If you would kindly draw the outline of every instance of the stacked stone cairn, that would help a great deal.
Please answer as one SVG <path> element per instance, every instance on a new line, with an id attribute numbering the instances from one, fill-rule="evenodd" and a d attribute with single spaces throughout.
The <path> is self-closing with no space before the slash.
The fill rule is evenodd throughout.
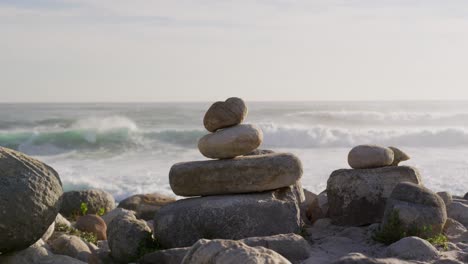
<path id="1" fill-rule="evenodd" d="M 301 229 L 300 204 L 304 199 L 303 191 L 300 182 L 303 170 L 300 160 L 290 153 L 275 153 L 258 149 L 263 139 L 262 131 L 257 126 L 242 123 L 248 112 L 244 101 L 239 98 L 230 98 L 223 102 L 216 102 L 206 112 L 203 123 L 205 127 L 210 133 L 200 139 L 198 145 L 200 152 L 211 160 L 184 162 L 173 165 L 169 174 L 170 185 L 175 194 L 192 198 L 182 199 L 163 207 L 156 213 L 154 221 L 154 232 L 161 246 L 170 248 L 191 246 L 200 239 L 240 239 L 250 237 L 292 233 L 299 233 Z"/>

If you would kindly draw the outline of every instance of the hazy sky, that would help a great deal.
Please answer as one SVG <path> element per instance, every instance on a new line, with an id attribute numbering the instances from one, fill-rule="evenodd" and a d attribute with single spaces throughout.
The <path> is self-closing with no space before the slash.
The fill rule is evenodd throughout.
<path id="1" fill-rule="evenodd" d="M 206 0 L 166 1 L 142 0 L 0 0 L 0 101 L 8 102 L 23 101 L 210 101 L 232 96 L 241 96 L 248 100 L 335 100 L 468 99 L 468 1 L 402 0 L 283 0 Z"/>

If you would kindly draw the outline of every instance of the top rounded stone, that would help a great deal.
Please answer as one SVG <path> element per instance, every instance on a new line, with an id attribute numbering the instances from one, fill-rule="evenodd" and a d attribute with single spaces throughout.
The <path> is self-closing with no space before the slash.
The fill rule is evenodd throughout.
<path id="1" fill-rule="evenodd" d="M 348 162 L 351 167 L 355 169 L 365 169 L 383 167 L 388 166 L 392 164 L 394 160 L 394 152 L 389 148 L 379 146 L 375 145 L 360 145 L 355 147 L 349 152 L 348 157 Z"/>
<path id="2" fill-rule="evenodd" d="M 248 112 L 246 105 L 242 99 L 236 97 L 232 97 L 223 102 L 219 101 L 214 103 L 208 110 L 205 115 L 203 122 L 206 129 L 211 132 L 215 132 L 216 130 L 232 126 L 239 124 L 243 121 L 246 116 Z"/>

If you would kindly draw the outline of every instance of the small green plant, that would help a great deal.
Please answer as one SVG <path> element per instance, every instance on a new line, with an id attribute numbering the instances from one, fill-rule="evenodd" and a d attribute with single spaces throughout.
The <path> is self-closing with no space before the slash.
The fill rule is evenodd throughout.
<path id="1" fill-rule="evenodd" d="M 446 236 L 442 234 L 439 234 L 432 237 L 425 239 L 433 245 L 437 247 L 440 247 L 444 249 L 444 250 L 448 250 L 448 240 Z"/>
<path id="2" fill-rule="evenodd" d="M 97 213 L 97 215 L 102 216 L 106 213 L 105 210 L 105 208 L 100 208 Z"/>
<path id="3" fill-rule="evenodd" d="M 83 202 L 82 202 L 80 206 L 81 212 L 83 216 L 87 214 L 88 210 L 88 208 L 87 203 Z"/>
<path id="4" fill-rule="evenodd" d="M 72 235 L 77 236 L 84 240 L 84 241 L 89 242 L 95 244 L 97 243 L 97 237 L 94 233 L 86 232 L 81 231 L 63 224 L 57 224 L 55 228 L 55 231 L 60 232 L 62 232 L 68 235 Z"/>

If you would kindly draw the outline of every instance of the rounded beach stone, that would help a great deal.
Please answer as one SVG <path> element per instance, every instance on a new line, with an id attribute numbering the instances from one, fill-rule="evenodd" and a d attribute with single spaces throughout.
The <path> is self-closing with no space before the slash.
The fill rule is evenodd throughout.
<path id="1" fill-rule="evenodd" d="M 106 213 L 110 211 L 115 208 L 115 200 L 113 196 L 109 193 L 103 190 L 97 189 L 89 189 L 87 190 L 74 191 L 64 192 L 62 200 L 62 204 L 60 212 L 63 216 L 68 217 L 81 214 L 81 204 L 86 203 L 88 209 L 87 214 L 97 214 L 102 208 Z"/>
<path id="2" fill-rule="evenodd" d="M 97 215 L 96 215 L 88 214 L 90 215 L 80 216 L 77 220 L 75 226 L 78 230 L 92 233 L 96 235 L 98 240 L 107 240 L 106 232 L 107 230 L 107 226 L 105 222 L 102 218 Z"/>
<path id="3" fill-rule="evenodd" d="M 386 252 L 387 256 L 391 257 L 395 257 L 399 259 L 414 260 L 430 260 L 434 259 L 438 256 L 438 252 L 436 248 L 429 243 L 429 242 L 418 237 L 406 237 L 392 244 L 388 247 Z"/>
<path id="4" fill-rule="evenodd" d="M 392 150 L 394 154 L 394 159 L 392 164 L 390 165 L 393 166 L 398 166 L 400 162 L 402 162 L 410 159 L 410 156 L 401 150 L 395 147 L 389 146 L 391 147 L 387 147 Z"/>
<path id="5" fill-rule="evenodd" d="M 204 117 L 203 123 L 205 127 L 208 131 L 213 132 L 220 129 L 232 126 L 239 124 L 243 121 L 246 116 L 248 111 L 246 106 L 243 100 L 239 98 L 233 97 L 228 99 L 224 102 L 216 102 L 209 108 Z"/>
<path id="6" fill-rule="evenodd" d="M 388 166 L 392 164 L 394 160 L 394 152 L 389 148 L 373 145 L 360 145 L 355 147 L 349 152 L 348 157 L 348 162 L 351 167 L 355 169 L 361 169 L 376 168 Z"/>
<path id="7" fill-rule="evenodd" d="M 198 161 L 178 163 L 173 165 L 169 173 L 169 178 L 171 187 L 174 193 L 181 196 L 200 196 L 242 193 L 259 192 L 276 189 L 289 186 L 295 184 L 300 178 L 303 172 L 300 160 L 292 154 L 286 153 L 275 153 L 273 154 L 240 157 L 230 160 L 216 160 Z"/>
<path id="8" fill-rule="evenodd" d="M 395 212 L 397 212 L 399 219 L 406 230 L 411 230 L 415 228 L 419 228 L 418 235 L 423 238 L 430 237 L 441 233 L 447 219 L 447 214 L 445 204 L 442 199 L 435 193 L 423 186 L 407 182 L 402 182 L 395 187 L 387 202 L 383 219 L 383 225 L 390 222 Z"/>
<path id="9" fill-rule="evenodd" d="M 80 238 L 76 236 L 72 235 L 63 235 L 52 241 L 51 245 L 52 251 L 56 254 L 64 255 L 79 259 L 86 262 L 91 254 L 91 251 L 84 241 Z"/>
<path id="10" fill-rule="evenodd" d="M 203 136 L 198 143 L 198 147 L 201 153 L 206 157 L 216 159 L 226 159 L 247 154 L 251 152 L 261 145 L 263 138 L 263 133 L 258 127 L 248 124 L 242 124 L 236 126 L 223 129 L 214 133 Z"/>
<path id="11" fill-rule="evenodd" d="M 0 147 L 0 232 L 1 236 L 0 243 L 0 253 L 5 253 L 24 249 L 32 245 L 41 238 L 55 220 L 60 207 L 60 198 L 63 192 L 61 182 L 59 176 L 55 170 L 45 164 L 22 153 L 6 148 Z"/>
<path id="12" fill-rule="evenodd" d="M 448 192 L 444 191 L 445 192 L 437 192 L 437 196 L 438 194 L 442 199 L 447 207 L 448 206 L 453 202 L 453 200 L 452 195 Z"/>
<path id="13" fill-rule="evenodd" d="M 151 220 L 154 218 L 154 214 L 163 206 L 176 201 L 176 199 L 174 196 L 170 196 L 157 193 L 152 193 L 148 194 L 137 194 L 129 197 L 121 201 L 117 207 L 122 208 L 129 210 L 135 211 L 137 218 L 147 220 Z"/>

